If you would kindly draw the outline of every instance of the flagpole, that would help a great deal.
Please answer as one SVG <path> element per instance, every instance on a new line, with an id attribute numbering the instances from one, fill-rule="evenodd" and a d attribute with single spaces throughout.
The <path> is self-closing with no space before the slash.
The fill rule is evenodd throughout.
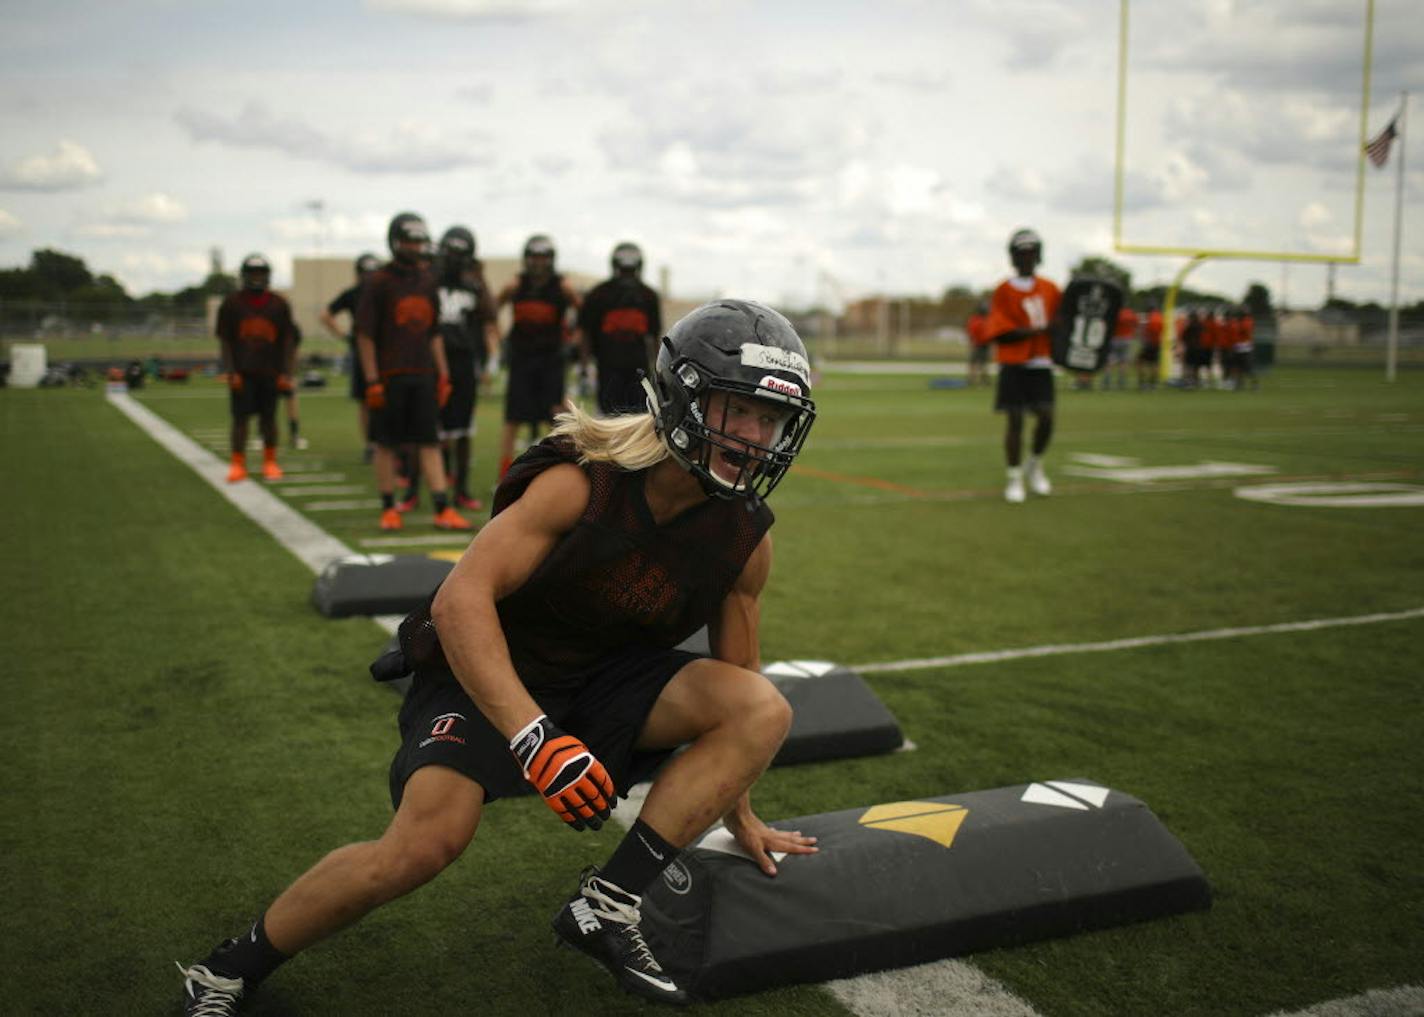
<path id="1" fill-rule="evenodd" d="M 1398 296 L 1402 222 L 1404 172 L 1407 147 L 1406 121 L 1408 96 L 1407 89 L 1401 93 L 1401 101 L 1397 122 L 1398 159 L 1396 171 L 1396 196 L 1391 281 L 1391 299 L 1388 323 L 1386 377 L 1387 382 L 1394 382 L 1396 378 L 1398 351 L 1399 309 Z"/>

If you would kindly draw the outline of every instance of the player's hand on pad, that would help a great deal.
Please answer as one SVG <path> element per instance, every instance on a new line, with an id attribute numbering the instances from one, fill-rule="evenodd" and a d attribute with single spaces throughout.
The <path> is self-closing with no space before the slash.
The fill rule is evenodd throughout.
<path id="1" fill-rule="evenodd" d="M 577 831 L 588 827 L 597 830 L 610 815 L 615 799 L 614 786 L 606 770 L 582 741 L 562 731 L 544 715 L 540 715 L 510 741 L 510 747 L 526 778 L 539 792 L 552 810 Z"/>

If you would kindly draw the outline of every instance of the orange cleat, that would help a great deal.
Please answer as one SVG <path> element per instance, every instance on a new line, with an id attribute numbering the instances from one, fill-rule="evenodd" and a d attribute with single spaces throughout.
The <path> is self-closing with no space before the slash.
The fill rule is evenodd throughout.
<path id="1" fill-rule="evenodd" d="M 452 507 L 448 506 L 434 517 L 434 526 L 438 529 L 467 531 L 473 528 L 471 523 L 460 515 Z"/>
<path id="2" fill-rule="evenodd" d="M 284 473 L 275 460 L 268 460 L 264 462 L 262 469 L 262 476 L 265 481 L 276 481 L 283 478 Z"/>
<path id="3" fill-rule="evenodd" d="M 471 497 L 463 494 L 457 494 L 455 498 L 456 505 L 460 508 L 466 509 L 472 511 L 479 511 L 484 508 L 484 504 L 480 499 Z"/>
<path id="4" fill-rule="evenodd" d="M 249 475 L 244 462 L 234 460 L 231 464 L 227 476 L 227 483 L 236 483 L 248 479 Z"/>
<path id="5" fill-rule="evenodd" d="M 403 520 L 401 514 L 394 508 L 388 508 L 383 511 L 380 520 L 380 529 L 384 531 L 394 531 L 402 529 L 403 525 Z"/>

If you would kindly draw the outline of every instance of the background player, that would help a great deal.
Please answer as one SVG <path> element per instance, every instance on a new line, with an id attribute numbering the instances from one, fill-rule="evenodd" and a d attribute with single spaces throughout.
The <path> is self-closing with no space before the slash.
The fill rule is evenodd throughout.
<path id="1" fill-rule="evenodd" d="M 966 320 L 965 329 L 969 342 L 967 384 L 971 387 L 988 384 L 990 380 L 988 368 L 991 343 L 986 331 L 988 307 L 986 302 L 980 301 Z"/>
<path id="2" fill-rule="evenodd" d="M 1049 495 L 1052 489 L 1041 462 L 1051 440 L 1054 422 L 1054 389 L 1049 326 L 1057 314 L 1062 294 L 1056 284 L 1034 273 L 1042 258 L 1043 243 L 1036 232 L 1023 228 L 1012 235 L 1007 249 L 1016 274 L 999 285 L 992 295 L 986 330 L 995 347 L 998 367 L 995 409 L 1006 414 L 1005 451 L 1008 479 L 1004 496 L 1011 504 L 1025 501 L 1025 474 L 1021 462 L 1024 412 L 1034 414 L 1035 424 L 1027 473 L 1028 488 L 1038 495 Z"/>
<path id="3" fill-rule="evenodd" d="M 350 397 L 357 402 L 359 431 L 365 447 L 363 461 L 371 463 L 374 453 L 374 445 L 369 439 L 369 413 L 365 400 L 366 381 L 361 358 L 357 349 L 355 330 L 355 318 L 361 285 L 368 276 L 380 268 L 380 261 L 374 254 L 364 253 L 355 261 L 355 284 L 345 290 L 330 302 L 320 317 L 321 322 L 334 337 L 347 339 L 350 364 Z M 342 330 L 335 316 L 344 312 L 348 317 L 346 330 Z"/>
<path id="4" fill-rule="evenodd" d="M 523 271 L 499 293 L 497 308 L 512 304 L 513 320 L 507 339 L 508 368 L 504 418 L 500 446 L 500 478 L 506 473 L 513 458 L 515 436 L 520 425 L 527 424 L 534 433 L 562 410 L 565 396 L 566 354 L 565 330 L 569 313 L 579 308 L 579 298 L 555 270 L 556 249 L 548 236 L 538 233 L 527 240 L 523 253 Z"/>
<path id="5" fill-rule="evenodd" d="M 579 311 L 579 323 L 585 352 L 593 357 L 597 372 L 597 393 L 600 412 L 606 416 L 642 410 L 646 403 L 639 377 L 649 373 L 656 356 L 657 342 L 663 331 L 659 293 L 642 282 L 643 254 L 637 245 L 625 241 L 614 247 L 610 259 L 612 276 L 588 292 Z"/>
<path id="6" fill-rule="evenodd" d="M 281 479 L 282 473 L 276 459 L 277 440 L 276 403 L 279 391 L 291 391 L 296 331 L 288 301 L 270 290 L 271 266 L 259 253 L 245 257 L 239 269 L 240 289 L 224 298 L 217 313 L 216 332 L 220 342 L 222 364 L 230 389 L 231 432 L 230 437 L 231 461 L 227 480 L 234 483 L 246 479 L 247 419 L 254 414 L 258 415 L 263 444 L 263 477 L 267 480 Z"/>
<path id="7" fill-rule="evenodd" d="M 475 430 L 474 415 L 480 381 L 488 377 L 487 365 L 495 362 L 498 355 L 498 338 L 493 305 L 477 255 L 475 236 L 469 228 L 456 224 L 445 231 L 438 245 L 436 266 L 439 285 L 439 327 L 451 380 L 451 395 L 440 411 L 439 434 L 448 483 L 453 487 L 456 506 L 477 511 L 484 505 L 469 494 L 469 474 L 471 463 L 471 440 Z"/>
<path id="8" fill-rule="evenodd" d="M 366 398 L 371 414 L 372 438 L 376 442 L 375 469 L 382 502 L 381 529 L 402 529 L 402 519 L 394 504 L 396 448 L 408 442 L 418 448 L 419 465 L 431 490 L 435 508 L 434 526 L 441 529 L 468 530 L 472 526 L 448 504 L 446 481 L 437 441 L 437 409 L 449 394 L 448 370 L 440 334 L 436 327 L 438 292 L 433 274 L 420 263 L 430 239 L 424 220 L 407 211 L 392 218 L 387 239 L 394 260 L 368 278 L 360 292 L 356 320 L 358 347 L 367 379 Z"/>

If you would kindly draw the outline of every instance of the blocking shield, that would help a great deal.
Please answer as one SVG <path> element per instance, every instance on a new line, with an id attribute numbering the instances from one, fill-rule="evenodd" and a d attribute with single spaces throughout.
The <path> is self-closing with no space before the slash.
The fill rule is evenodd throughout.
<path id="1" fill-rule="evenodd" d="M 1077 276 L 1069 283 L 1062 296 L 1059 313 L 1052 326 L 1052 356 L 1055 363 L 1075 371 L 1097 372 L 1105 364 L 1110 348 L 1110 343 L 1124 300 L 1123 290 L 1115 281 L 1090 276 Z"/>

